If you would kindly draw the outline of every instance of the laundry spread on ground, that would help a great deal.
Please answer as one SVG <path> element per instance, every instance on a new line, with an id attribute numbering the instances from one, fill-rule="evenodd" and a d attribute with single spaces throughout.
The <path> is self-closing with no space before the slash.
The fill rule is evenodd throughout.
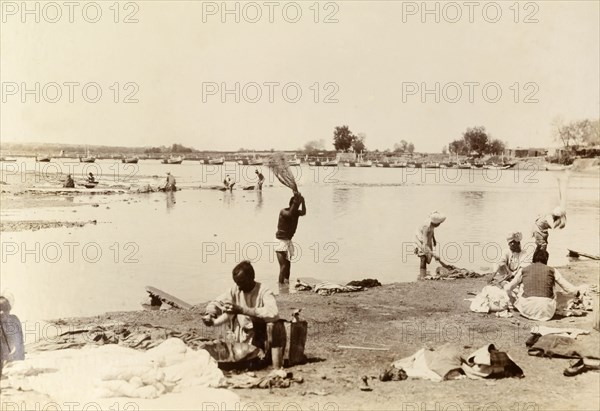
<path id="1" fill-rule="evenodd" d="M 430 274 L 424 277 L 425 280 L 450 280 L 468 278 L 479 278 L 488 275 L 462 268 L 458 268 L 451 265 L 446 265 L 445 267 L 441 266 L 436 268 L 435 274 Z"/>
<path id="2" fill-rule="evenodd" d="M 116 344 L 134 349 L 146 350 L 157 346 L 169 338 L 179 338 L 192 348 L 201 348 L 204 342 L 210 340 L 196 330 L 189 330 L 185 332 L 180 332 L 163 327 L 149 324 L 131 326 L 125 323 L 110 323 L 102 325 L 98 325 L 71 330 L 51 338 L 41 339 L 35 343 L 27 346 L 29 351 L 47 351 L 72 348 L 79 348 L 89 345 L 99 345 Z"/>
<path id="3" fill-rule="evenodd" d="M 326 296 L 338 293 L 344 293 L 362 291 L 372 287 L 381 286 L 381 283 L 375 279 L 366 279 L 358 281 L 352 281 L 344 285 L 326 281 L 322 281 L 307 277 L 302 278 L 298 278 L 294 286 L 295 289 L 299 291 L 312 291 L 321 295 Z"/>
<path id="4" fill-rule="evenodd" d="M 462 354 L 463 348 L 451 343 L 447 343 L 434 349 L 423 348 L 412 355 L 392 363 L 393 367 L 399 370 L 403 370 L 408 378 L 414 378 L 425 379 L 436 382 L 465 378 L 478 379 L 490 378 L 494 379 L 516 377 L 520 378 L 524 376 L 522 369 L 517 365 L 507 353 L 497 350 L 493 344 L 487 344 L 471 354 L 465 360 Z M 386 368 L 379 377 L 383 381 L 393 380 L 393 375 Z"/>
<path id="5" fill-rule="evenodd" d="M 68 349 L 32 353 L 23 361 L 9 364 L 4 371 L 10 387 L 20 390 L 32 390 L 44 394 L 59 402 L 64 401 L 85 403 L 93 400 L 103 407 L 113 404 L 115 398 L 133 398 L 141 409 L 148 409 L 160 405 L 164 406 L 169 403 L 138 402 L 142 400 L 155 400 L 163 397 L 180 406 L 185 403 L 189 409 L 201 407 L 203 401 L 222 401 L 233 405 L 239 398 L 233 393 L 217 388 L 226 386 L 226 381 L 216 362 L 207 351 L 190 349 L 181 339 L 171 338 L 149 351 L 141 351 L 113 344 L 102 346 L 89 345 L 80 349 Z"/>

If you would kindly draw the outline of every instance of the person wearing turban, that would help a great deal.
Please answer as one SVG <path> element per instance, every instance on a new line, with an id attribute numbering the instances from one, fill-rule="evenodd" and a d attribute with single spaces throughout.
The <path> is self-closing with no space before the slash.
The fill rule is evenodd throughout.
<path id="1" fill-rule="evenodd" d="M 532 231 L 532 236 L 535 238 L 536 246 L 534 253 L 539 250 L 543 250 L 547 251 L 549 233 L 548 232 L 549 229 L 563 229 L 566 224 L 566 212 L 564 208 L 558 205 L 550 214 L 539 216 L 535 221 Z"/>
<path id="2" fill-rule="evenodd" d="M 494 268 L 495 275 L 490 282 L 502 286 L 513 279 L 516 274 L 524 267 L 531 263 L 531 257 L 526 252 L 522 250 L 521 243 L 523 237 L 521 232 L 510 232 L 506 239 L 508 243 L 508 249 L 504 251 L 501 259 Z"/>
<path id="3" fill-rule="evenodd" d="M 431 263 L 432 257 L 439 261 L 439 256 L 433 252 L 434 248 L 437 244 L 434 233 L 434 229 L 447 219 L 445 216 L 437 211 L 434 211 L 426 221 L 417 229 L 416 236 L 416 242 L 415 253 L 420 259 L 420 270 L 425 270 L 428 263 Z"/>

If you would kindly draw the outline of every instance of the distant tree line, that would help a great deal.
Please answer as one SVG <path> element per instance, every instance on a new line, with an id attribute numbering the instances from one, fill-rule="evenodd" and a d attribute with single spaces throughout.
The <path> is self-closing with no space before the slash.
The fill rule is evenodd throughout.
<path id="1" fill-rule="evenodd" d="M 473 154 L 480 157 L 486 154 L 497 155 L 503 154 L 505 149 L 505 145 L 500 139 L 492 139 L 483 126 L 476 127 L 468 128 L 463 134 L 462 139 L 452 141 L 448 146 L 447 150 L 452 154 L 465 155 L 469 155 Z"/>

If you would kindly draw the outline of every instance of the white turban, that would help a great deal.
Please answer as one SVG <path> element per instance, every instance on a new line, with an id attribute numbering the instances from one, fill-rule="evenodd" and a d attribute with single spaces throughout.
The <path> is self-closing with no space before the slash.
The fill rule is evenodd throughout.
<path id="1" fill-rule="evenodd" d="M 563 207 L 559 206 L 556 206 L 552 212 L 552 215 L 558 217 L 565 217 L 566 215 L 566 211 Z"/>
<path id="2" fill-rule="evenodd" d="M 442 214 L 437 211 L 433 211 L 435 212 L 431 213 L 430 218 L 431 223 L 438 224 L 440 224 L 445 221 L 446 217 Z"/>
<path id="3" fill-rule="evenodd" d="M 511 233 L 507 236 L 507 241 L 510 243 L 512 241 L 520 242 L 522 239 L 522 233 L 520 232 L 515 232 Z"/>

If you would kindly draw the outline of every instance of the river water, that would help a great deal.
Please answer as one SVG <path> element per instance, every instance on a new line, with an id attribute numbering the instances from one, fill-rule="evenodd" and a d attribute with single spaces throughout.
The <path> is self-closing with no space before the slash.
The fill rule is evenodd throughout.
<path id="1" fill-rule="evenodd" d="M 103 159 L 87 166 L 66 161 L 42 164 L 31 160 L 2 164 L 3 180 L 14 186 L 22 182 L 39 187 L 58 186 L 56 173 L 74 172 L 76 182 L 91 170 L 100 180 L 100 187 L 137 187 L 162 185 L 166 171 L 172 172 L 182 190 L 174 193 L 65 196 L 65 206 L 2 209 L 2 220 L 98 221 L 80 228 L 59 228 L 2 233 L 1 289 L 9 289 L 16 299 L 15 311 L 23 321 L 98 314 L 108 311 L 139 309 L 147 285 L 155 286 L 193 304 L 205 301 L 232 285 L 230 272 L 236 263 L 247 258 L 252 261 L 259 281 L 270 284 L 277 293 L 278 264 L 273 250 L 279 210 L 287 205 L 291 192 L 274 178 L 266 167 L 261 168 L 267 179 L 262 193 L 237 189 L 256 183 L 255 168 L 228 163 L 222 166 L 208 166 L 188 161 L 180 165 L 165 165 L 149 160 L 130 166 Z M 506 245 L 505 236 L 511 231 L 523 231 L 525 249 L 532 250 L 531 227 L 536 217 L 559 204 L 559 181 L 564 181 L 568 219 L 565 229 L 550 233 L 550 265 L 565 265 L 567 248 L 600 255 L 600 194 L 598 173 L 570 174 L 533 170 L 472 170 L 302 167 L 292 168 L 307 204 L 307 215 L 301 218 L 295 238 L 297 256 L 292 265 L 292 283 L 299 275 L 344 283 L 354 279 L 376 278 L 383 283 L 415 281 L 418 275 L 418 260 L 413 251 L 414 231 L 435 209 L 447 215 L 447 220 L 435 231 L 440 253 L 447 263 L 483 272 L 489 271 Z M 238 184 L 233 192 L 203 189 L 220 183 L 227 174 Z"/>

